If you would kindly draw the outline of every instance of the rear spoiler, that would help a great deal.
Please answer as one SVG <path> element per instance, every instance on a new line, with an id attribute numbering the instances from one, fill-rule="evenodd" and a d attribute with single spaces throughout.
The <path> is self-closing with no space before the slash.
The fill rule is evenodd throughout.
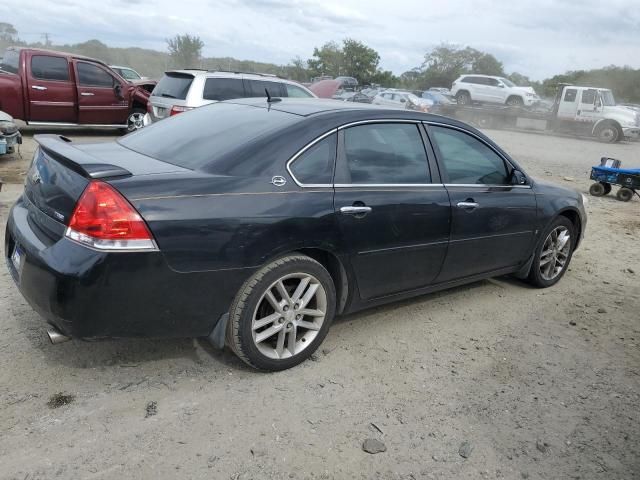
<path id="1" fill-rule="evenodd" d="M 98 159 L 76 148 L 72 144 L 70 139 L 62 135 L 44 134 L 46 135 L 35 135 L 34 140 L 39 144 L 41 149 L 48 155 L 68 168 L 87 178 L 94 179 L 100 179 L 132 176 L 131 172 L 121 167 L 104 163 Z"/>

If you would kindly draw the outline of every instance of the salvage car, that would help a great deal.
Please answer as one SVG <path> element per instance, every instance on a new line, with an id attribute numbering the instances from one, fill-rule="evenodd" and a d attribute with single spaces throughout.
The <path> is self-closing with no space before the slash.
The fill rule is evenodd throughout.
<path id="1" fill-rule="evenodd" d="M 129 82 L 134 82 L 142 80 L 147 80 L 148 78 L 140 75 L 139 73 L 132 68 L 123 66 L 114 65 L 110 65 L 110 68 L 117 73 L 126 80 L 131 81 Z"/>
<path id="2" fill-rule="evenodd" d="M 429 111 L 429 107 L 433 106 L 433 102 L 427 99 L 423 99 L 410 92 L 389 89 L 377 94 L 372 100 L 373 104 L 378 105 L 402 109 L 407 109 L 425 112 Z"/>
<path id="3" fill-rule="evenodd" d="M 97 127 L 119 128 L 125 132 L 132 131 L 142 127 L 149 93 L 143 86 L 137 86 L 122 78 L 101 61 L 79 55 L 48 50 L 17 47 L 9 47 L 4 53 L 0 62 L 0 109 L 32 126 Z"/>
<path id="4" fill-rule="evenodd" d="M 459 76 L 452 84 L 451 95 L 454 96 L 458 104 L 463 105 L 469 105 L 473 102 L 478 102 L 505 105 L 519 107 L 531 107 L 540 101 L 540 98 L 532 87 L 528 86 L 522 87 L 503 77 L 475 74 Z"/>
<path id="5" fill-rule="evenodd" d="M 583 235 L 587 221 L 581 193 L 532 178 L 501 148 L 476 129 L 452 119 L 411 111 L 329 100 L 257 98 L 215 103 L 158 123 L 110 143 L 76 144 L 64 137 L 48 135 L 34 137 L 39 144 L 26 178 L 24 192 L 10 210 L 5 237 L 5 258 L 12 277 L 28 303 L 48 321 L 51 340 L 121 337 L 208 337 L 218 348 L 226 344 L 244 361 L 261 370 L 283 370 L 304 361 L 321 345 L 335 316 L 500 275 L 512 274 L 538 287 L 551 287 L 562 278 Z"/>
<path id="6" fill-rule="evenodd" d="M 22 143 L 22 138 L 18 127 L 11 116 L 4 112 L 0 111 L 0 155 L 14 152 L 16 146 Z"/>
<path id="7" fill-rule="evenodd" d="M 315 94 L 297 82 L 283 79 L 271 74 L 232 72 L 221 72 L 197 70 L 178 70 L 166 72 L 153 91 L 149 99 L 147 106 L 151 122 L 156 122 L 168 117 L 206 105 L 221 101 L 241 98 L 264 97 L 270 96 L 277 97 L 289 97 L 314 98 Z"/>

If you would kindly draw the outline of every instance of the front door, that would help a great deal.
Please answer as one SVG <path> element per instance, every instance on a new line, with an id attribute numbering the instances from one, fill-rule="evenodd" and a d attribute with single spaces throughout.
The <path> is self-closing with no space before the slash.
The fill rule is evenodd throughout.
<path id="1" fill-rule="evenodd" d="M 65 57 L 49 55 L 32 55 L 28 64 L 27 86 L 28 90 L 29 106 L 28 121 L 47 122 L 76 123 L 76 93 L 75 86 L 71 78 L 68 61 Z"/>
<path id="2" fill-rule="evenodd" d="M 79 108 L 78 123 L 92 125 L 126 125 L 129 111 L 128 101 L 126 100 L 128 84 L 124 84 L 101 65 L 94 63 L 82 61 L 76 61 L 76 67 L 77 87 Z"/>
<path id="3" fill-rule="evenodd" d="M 373 122 L 350 127 L 340 131 L 335 187 L 334 205 L 340 226 L 344 248 L 348 250 L 351 265 L 356 277 L 360 298 L 365 300 L 419 288 L 431 284 L 440 271 L 448 245 L 450 206 L 448 195 L 440 181 L 434 159 L 428 160 L 422 127 L 417 123 L 383 123 Z"/>
<path id="4" fill-rule="evenodd" d="M 512 168 L 500 154 L 479 138 L 459 129 L 442 126 L 430 125 L 428 129 L 439 159 L 452 207 L 451 237 L 448 252 L 438 282 L 445 282 L 517 266 L 524 264 L 532 253 L 537 206 L 534 192 L 529 185 L 511 185 Z"/>

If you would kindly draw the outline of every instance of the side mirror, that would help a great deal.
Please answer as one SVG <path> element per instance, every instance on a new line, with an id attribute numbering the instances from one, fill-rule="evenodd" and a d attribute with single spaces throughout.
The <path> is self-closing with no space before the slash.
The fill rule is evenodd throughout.
<path id="1" fill-rule="evenodd" d="M 523 173 L 518 170 L 514 169 L 511 174 L 511 184 L 514 185 L 526 185 L 527 181 L 526 177 Z"/>
<path id="2" fill-rule="evenodd" d="M 406 103 L 406 99 L 402 98 L 400 100 L 401 103 Z"/>

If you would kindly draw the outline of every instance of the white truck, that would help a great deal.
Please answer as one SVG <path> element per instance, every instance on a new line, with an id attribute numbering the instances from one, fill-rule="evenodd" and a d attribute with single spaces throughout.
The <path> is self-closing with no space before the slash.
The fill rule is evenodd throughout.
<path id="1" fill-rule="evenodd" d="M 628 107 L 616 105 L 612 90 L 605 88 L 559 84 L 551 110 L 530 109 L 512 105 L 487 105 L 457 104 L 430 111 L 457 118 L 484 128 L 508 128 L 527 129 L 595 137 L 601 142 L 612 143 L 625 139 L 636 139 L 640 137 L 640 112 Z"/>

